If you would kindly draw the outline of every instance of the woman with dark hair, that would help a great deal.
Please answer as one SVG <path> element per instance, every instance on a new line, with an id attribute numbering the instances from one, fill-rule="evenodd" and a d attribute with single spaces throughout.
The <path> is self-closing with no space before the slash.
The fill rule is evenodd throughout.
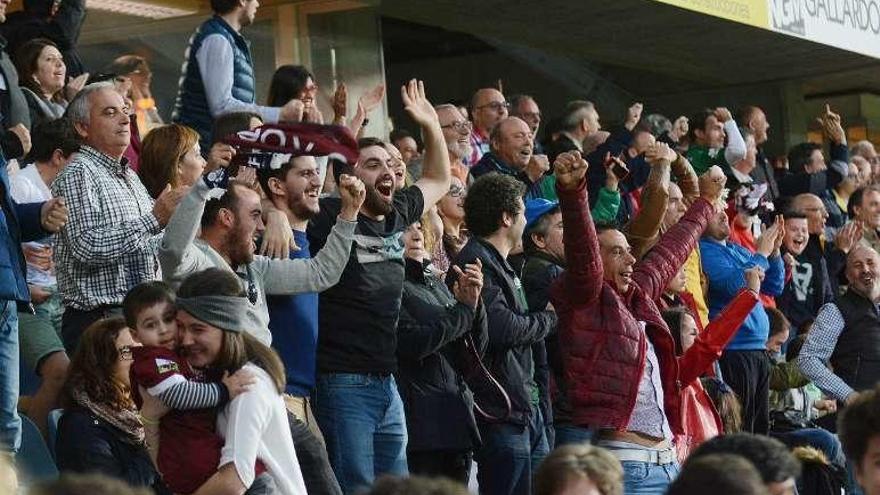
<path id="1" fill-rule="evenodd" d="M 85 84 L 88 74 L 84 74 L 70 81 L 65 92 L 66 74 L 66 67 L 61 53 L 55 43 L 45 38 L 36 38 L 25 43 L 18 48 L 15 55 L 15 63 L 21 86 L 29 107 L 32 125 L 62 117 L 68 102 Z"/>
<path id="2" fill-rule="evenodd" d="M 289 101 L 294 99 L 299 100 L 303 103 L 302 121 L 323 124 L 323 117 L 317 106 L 316 97 L 318 93 L 318 87 L 311 72 L 306 67 L 299 65 L 282 65 L 276 69 L 270 84 L 267 102 L 268 106 L 282 106 Z"/>
<path id="3" fill-rule="evenodd" d="M 145 442 L 145 429 L 130 394 L 129 372 L 132 364 L 132 347 L 136 345 L 123 318 L 112 318 L 98 321 L 85 330 L 70 364 L 62 402 L 65 411 L 59 422 L 56 446 L 56 461 L 61 472 L 96 472 L 120 479 L 135 487 L 151 487 L 156 494 L 170 493 L 164 485 L 150 458 Z"/>
<path id="4" fill-rule="evenodd" d="M 242 368 L 251 372 L 256 381 L 250 389 L 235 398 L 218 414 L 217 431 L 225 439 L 218 470 L 195 494 L 213 495 L 230 493 L 241 494 L 251 487 L 262 466 L 270 475 L 279 493 L 286 495 L 305 494 L 306 490 L 299 464 L 294 449 L 286 409 L 282 396 L 286 383 L 283 365 L 276 353 L 250 335 L 247 326 L 247 309 L 250 304 L 237 276 L 226 269 L 212 268 L 193 274 L 184 280 L 178 291 L 177 304 L 181 345 L 190 364 L 197 369 L 234 372 Z"/>

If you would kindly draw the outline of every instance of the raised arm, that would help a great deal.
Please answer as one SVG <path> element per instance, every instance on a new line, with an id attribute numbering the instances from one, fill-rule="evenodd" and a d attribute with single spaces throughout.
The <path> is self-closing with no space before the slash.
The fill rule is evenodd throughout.
<path id="1" fill-rule="evenodd" d="M 699 197 L 700 192 L 699 187 L 698 178 L 690 163 L 684 155 L 678 154 L 676 158 L 671 165 L 671 172 L 681 190 L 684 202 L 688 206 Z"/>
<path id="2" fill-rule="evenodd" d="M 422 177 L 413 185 L 421 189 L 424 200 L 422 215 L 438 202 L 449 190 L 451 178 L 451 166 L 448 153 L 436 111 L 425 95 L 424 83 L 413 79 L 401 88 L 402 97 L 405 109 L 412 119 L 418 123 L 422 131 L 425 149 L 423 162 Z"/>
<path id="3" fill-rule="evenodd" d="M 634 253 L 641 253 L 649 242 L 659 234 L 660 226 L 664 216 L 669 196 L 669 189 L 671 161 L 677 155 L 665 144 L 659 143 L 647 151 L 646 158 L 651 165 L 651 170 L 641 196 L 642 206 L 636 216 L 627 228 L 627 237 L 632 247 Z"/>
<path id="4" fill-rule="evenodd" d="M 163 278 L 166 282 L 179 281 L 190 274 L 213 265 L 193 243 L 199 231 L 200 223 L 211 188 L 204 181 L 198 180 L 191 188 L 188 194 L 183 198 L 166 226 L 158 252 L 158 256 Z"/>

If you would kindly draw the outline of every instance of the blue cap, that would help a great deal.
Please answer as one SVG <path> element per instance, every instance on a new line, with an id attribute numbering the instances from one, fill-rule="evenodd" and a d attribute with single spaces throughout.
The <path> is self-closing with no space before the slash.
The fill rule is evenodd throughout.
<path id="1" fill-rule="evenodd" d="M 551 201 L 543 198 L 529 199 L 525 204 L 525 210 L 526 224 L 525 228 L 526 232 L 530 228 L 544 215 L 557 208 L 559 204 L 558 201 Z"/>

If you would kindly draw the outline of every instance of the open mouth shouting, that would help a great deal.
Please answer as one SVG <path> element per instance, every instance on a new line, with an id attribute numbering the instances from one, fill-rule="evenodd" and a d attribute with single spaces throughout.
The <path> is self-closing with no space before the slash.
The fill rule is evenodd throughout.
<path id="1" fill-rule="evenodd" d="M 395 181 L 394 177 L 389 174 L 386 174 L 377 180 L 374 186 L 380 197 L 387 202 L 391 203 L 393 197 Z"/>

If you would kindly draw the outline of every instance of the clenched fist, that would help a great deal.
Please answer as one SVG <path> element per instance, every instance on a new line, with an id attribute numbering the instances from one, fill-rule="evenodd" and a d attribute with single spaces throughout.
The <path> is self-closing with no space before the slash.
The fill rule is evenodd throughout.
<path id="1" fill-rule="evenodd" d="M 352 175 L 342 174 L 340 179 L 338 188 L 342 202 L 342 206 L 340 216 L 343 220 L 352 221 L 356 221 L 358 213 L 365 199 L 366 191 L 364 183 L 358 178 Z"/>

